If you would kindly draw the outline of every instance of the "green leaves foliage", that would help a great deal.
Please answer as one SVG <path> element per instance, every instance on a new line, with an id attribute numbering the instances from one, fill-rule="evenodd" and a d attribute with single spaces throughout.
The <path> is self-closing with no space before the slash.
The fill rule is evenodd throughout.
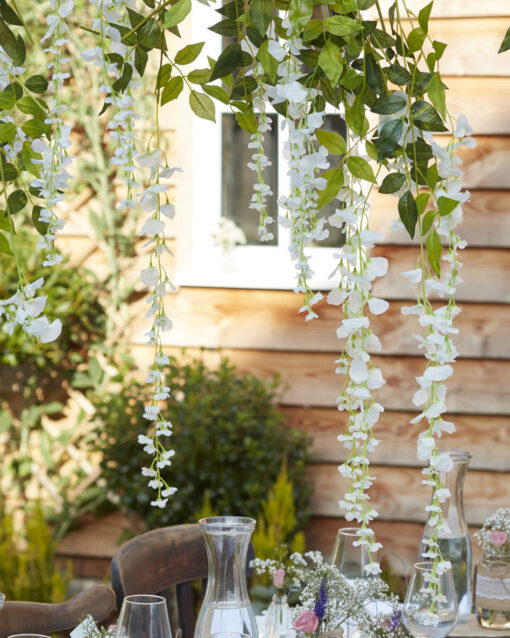
<path id="1" fill-rule="evenodd" d="M 8 24 L 19 26 L 23 26 L 23 22 L 16 12 L 7 4 L 6 0 L 0 0 L 0 15 L 3 20 Z"/>
<path id="2" fill-rule="evenodd" d="M 17 189 L 9 194 L 7 201 L 7 212 L 12 215 L 22 210 L 26 206 L 28 199 L 26 194 L 22 189 Z"/>
<path id="3" fill-rule="evenodd" d="M 170 9 L 166 11 L 163 23 L 163 27 L 167 29 L 176 26 L 184 20 L 191 10 L 191 0 L 178 0 L 175 4 L 171 5 Z"/>
<path id="4" fill-rule="evenodd" d="M 268 51 L 268 45 L 269 41 L 266 39 L 261 45 L 257 54 L 257 59 L 261 64 L 270 81 L 274 84 L 277 78 L 278 62 Z"/>
<path id="5" fill-rule="evenodd" d="M 191 44 L 186 46 L 177 52 L 175 56 L 175 62 L 180 65 L 184 65 L 192 63 L 200 54 L 205 43 L 201 42 L 199 43 Z"/>
<path id="6" fill-rule="evenodd" d="M 418 27 L 410 31 L 407 37 L 407 44 L 409 51 L 413 53 L 421 49 L 427 36 L 427 31 L 420 27 Z"/>
<path id="7" fill-rule="evenodd" d="M 363 29 L 363 26 L 357 21 L 345 16 L 340 15 L 336 15 L 326 19 L 325 24 L 326 30 L 330 33 L 337 36 L 347 36 L 355 33 Z"/>
<path id="8" fill-rule="evenodd" d="M 388 67 L 387 66 L 386 72 L 389 80 L 393 83 L 399 86 L 405 86 L 412 83 L 412 76 L 410 72 L 404 67 L 397 63 L 394 63 Z"/>
<path id="9" fill-rule="evenodd" d="M 498 53 L 502 53 L 510 49 L 510 27 L 509 27 L 504 37 L 500 47 L 498 51 Z"/>
<path id="10" fill-rule="evenodd" d="M 348 157 L 346 162 L 349 170 L 353 176 L 375 184 L 376 180 L 372 168 L 368 162 L 362 158 L 355 156 L 351 156 L 353 157 Z"/>
<path id="11" fill-rule="evenodd" d="M 192 110 L 198 117 L 215 122 L 215 108 L 212 99 L 207 95 L 194 90 L 191 90 L 189 98 L 189 103 Z"/>
<path id="12" fill-rule="evenodd" d="M 395 113 L 401 110 L 406 107 L 407 101 L 405 97 L 395 93 L 393 93 L 382 97 L 378 99 L 376 103 L 371 107 L 371 111 L 378 114 L 390 114 Z"/>
<path id="13" fill-rule="evenodd" d="M 340 155 L 346 152 L 346 142 L 344 138 L 339 134 L 333 131 L 329 131 L 317 130 L 316 135 L 317 139 L 321 145 L 325 146 L 328 151 L 332 154 Z"/>
<path id="14" fill-rule="evenodd" d="M 266 36 L 267 29 L 273 17 L 273 6 L 271 0 L 252 0 L 249 4 L 249 16 L 254 26 L 262 36 Z M 239 16 L 243 11 L 242 6 L 239 11 Z M 235 14 L 231 17 L 235 18 Z"/>
<path id="15" fill-rule="evenodd" d="M 162 106 L 167 103 L 174 100 L 179 96 L 183 89 L 184 84 L 183 80 L 181 76 L 177 76 L 170 79 L 164 88 L 161 94 L 161 104 Z"/>
<path id="16" fill-rule="evenodd" d="M 436 230 L 431 231 L 426 239 L 427 258 L 436 275 L 440 278 L 440 259 L 442 251 L 441 241 L 439 236 Z"/>
<path id="17" fill-rule="evenodd" d="M 39 75 L 35 75 L 30 77 L 25 81 L 25 85 L 27 89 L 34 93 L 39 94 L 43 94 L 47 90 L 48 86 L 48 82 L 43 76 Z"/>
<path id="18" fill-rule="evenodd" d="M 333 168 L 324 172 L 321 177 L 325 179 L 327 183 L 325 189 L 319 192 L 319 197 L 317 203 L 317 207 L 319 210 L 330 202 L 336 197 L 344 182 L 344 178 L 343 171 L 339 168 Z"/>
<path id="19" fill-rule="evenodd" d="M 338 82 L 342 73 L 343 67 L 343 60 L 341 51 L 331 40 L 327 40 L 324 45 L 318 57 L 318 63 L 319 65 L 325 73 L 332 85 L 335 86 Z"/>
<path id="20" fill-rule="evenodd" d="M 397 173 L 389 173 L 383 180 L 379 189 L 379 192 L 385 194 L 389 194 L 393 193 L 397 191 L 402 187 L 406 180 L 405 174 Z"/>
<path id="21" fill-rule="evenodd" d="M 407 190 L 400 198 L 398 204 L 398 210 L 400 218 L 411 238 L 414 238 L 415 230 L 418 217 L 418 212 L 415 200 L 411 192 Z"/>
<path id="22" fill-rule="evenodd" d="M 459 205 L 459 201 L 443 196 L 438 198 L 438 208 L 440 216 L 445 216 L 450 214 Z"/>
<path id="23" fill-rule="evenodd" d="M 12 143 L 16 135 L 16 127 L 14 123 L 8 122 L 0 122 L 0 142 Z"/>
<path id="24" fill-rule="evenodd" d="M 236 42 L 227 46 L 220 55 L 214 67 L 209 81 L 214 81 L 215 79 L 219 79 L 229 74 L 242 64 L 242 50 L 239 44 Z"/>
<path id="25" fill-rule="evenodd" d="M 421 100 L 418 100 L 412 104 L 411 112 L 415 126 L 421 130 L 439 132 L 445 131 L 447 130 L 442 121 L 440 116 L 431 104 Z"/>
<path id="26" fill-rule="evenodd" d="M 13 254 L 8 240 L 6 236 L 2 233 L 0 233 L 0 252 L 5 253 L 3 254 L 11 255 Z"/>
<path id="27" fill-rule="evenodd" d="M 399 118 L 394 120 L 391 120 L 385 123 L 380 132 L 377 145 L 378 153 L 378 161 L 380 162 L 385 158 L 390 157 L 395 150 L 399 147 L 399 141 L 402 134 L 403 126 L 403 122 Z"/>
<path id="28" fill-rule="evenodd" d="M 445 86 L 442 81 L 440 75 L 436 71 L 433 76 L 428 85 L 427 90 L 428 95 L 432 103 L 443 119 L 446 119 L 446 109 Z"/>
<path id="29" fill-rule="evenodd" d="M 382 95 L 386 93 L 386 84 L 380 67 L 373 54 L 374 53 L 368 53 L 365 57 L 365 69 L 367 82 L 370 88 L 378 95 Z"/>

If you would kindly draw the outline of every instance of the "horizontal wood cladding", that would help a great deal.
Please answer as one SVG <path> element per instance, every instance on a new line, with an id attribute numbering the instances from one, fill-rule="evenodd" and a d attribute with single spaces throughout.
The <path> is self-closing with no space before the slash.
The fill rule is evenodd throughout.
<path id="1" fill-rule="evenodd" d="M 470 469 L 477 469 L 510 472 L 510 417 L 448 414 L 447 418 L 455 423 L 456 431 L 452 437 L 446 436 L 439 440 L 439 445 L 468 450 L 473 454 L 470 464 Z M 347 418 L 346 413 L 335 409 L 317 408 L 285 407 L 283 411 L 289 426 L 300 431 L 307 432 L 312 438 L 312 458 L 314 462 L 333 463 L 340 463 L 345 461 L 350 452 L 337 439 L 337 435 L 344 432 Z M 409 421 L 415 416 L 416 412 L 400 412 L 384 411 L 374 429 L 376 438 L 381 441 L 375 452 L 370 454 L 371 462 L 377 465 L 412 466 L 418 467 L 424 465 L 416 458 L 416 442 L 418 434 L 423 428 L 420 424 L 410 425 Z"/>
<path id="2" fill-rule="evenodd" d="M 457 285 L 456 300 L 460 302 L 481 302 L 510 303 L 510 252 L 505 250 L 492 249 L 470 248 L 461 252 L 460 261 L 464 264 L 460 274 L 463 281 Z M 416 285 L 408 281 L 401 273 L 416 268 L 419 254 L 419 248 L 398 246 L 380 246 L 374 247 L 373 256 L 385 256 L 389 261 L 388 275 L 374 281 L 373 288 L 374 295 L 389 299 L 402 300 L 413 299 L 416 293 Z"/>
<path id="3" fill-rule="evenodd" d="M 510 247 L 510 191 L 494 190 L 475 190 L 470 193 L 470 200 L 463 205 L 463 221 L 456 231 L 468 242 L 470 248 L 479 247 L 497 247 L 506 248 Z M 374 231 L 382 233 L 386 236 L 380 243 L 385 244 L 408 245 L 419 245 L 419 237 L 412 240 L 405 231 L 392 230 L 391 226 L 394 219 L 398 218 L 397 204 L 398 198 L 388 195 L 377 193 L 373 199 L 373 210 L 371 214 L 371 227 Z M 508 171 L 510 171 L 510 144 L 508 151 Z"/>
<path id="4" fill-rule="evenodd" d="M 222 355 L 227 356 L 240 371 L 268 379 L 275 374 L 281 375 L 283 390 L 280 403 L 284 405 L 319 407 L 335 407 L 337 397 L 341 389 L 343 377 L 335 374 L 335 356 L 331 354 L 245 350 L 200 351 L 190 348 L 184 356 L 179 348 L 168 348 L 164 351 L 181 358 L 197 356 L 202 357 L 207 366 L 217 365 Z M 446 383 L 448 390 L 448 405 L 451 413 L 510 415 L 510 396 L 508 392 L 508 379 L 510 375 L 510 361 L 473 360 L 461 359 L 455 363 L 455 373 Z M 425 361 L 422 357 L 373 356 L 373 363 L 382 369 L 387 383 L 375 394 L 387 410 L 415 411 L 411 398 L 418 387 L 415 378 L 423 373 Z M 153 349 L 147 346 L 132 345 L 131 352 L 140 369 L 147 369 L 153 361 Z"/>
<path id="5" fill-rule="evenodd" d="M 163 335 L 164 343 L 170 346 L 274 350 L 337 353 L 342 343 L 336 338 L 336 330 L 341 321 L 341 309 L 328 304 L 324 298 L 316 307 L 320 319 L 305 323 L 302 315 L 297 313 L 301 298 L 290 291 L 274 291 L 184 288 L 168 299 L 168 311 L 174 321 L 174 328 Z M 510 308 L 503 305 L 487 304 L 461 304 L 462 312 L 454 321 L 460 332 L 454 339 L 462 357 L 510 358 Z M 381 340 L 384 354 L 399 355 L 418 355 L 414 333 L 421 332 L 415 316 L 403 316 L 400 309 L 409 302 L 391 302 L 389 310 L 381 316 L 371 316 L 372 327 Z M 143 345 L 149 322 L 144 318 L 146 302 L 142 300 L 136 304 L 140 312 L 132 327 L 132 341 Z"/>
<path id="6" fill-rule="evenodd" d="M 432 11 L 432 18 L 447 17 L 474 17 L 497 16 L 510 16 L 510 8 L 508 0 L 435 0 Z M 417 14 L 422 7 L 429 3 L 425 0 L 406 0 L 406 5 L 410 11 Z M 380 0 L 380 5 L 385 15 L 388 15 L 388 10 L 395 0 Z M 373 20 L 377 17 L 377 12 L 374 6 L 370 11 L 370 15 Z"/>
<path id="7" fill-rule="evenodd" d="M 382 564 L 383 568 L 389 564 L 395 573 L 404 573 L 409 576 L 414 562 L 416 562 L 419 544 L 424 527 L 421 523 L 405 522 L 392 522 L 376 520 L 371 523 L 377 540 L 383 544 L 382 556 Z M 327 556 L 331 555 L 338 529 L 351 525 L 342 519 L 331 517 L 320 517 L 314 516 L 306 531 L 307 549 L 312 550 L 320 550 Z M 473 540 L 473 565 L 481 559 L 481 552 L 476 542 Z M 471 535 L 480 528 L 476 527 L 470 527 Z"/>
<path id="8" fill-rule="evenodd" d="M 376 479 L 369 491 L 371 503 L 378 512 L 380 520 L 395 520 L 413 522 L 425 522 L 424 507 L 430 496 L 430 487 L 421 484 L 423 477 L 420 468 L 390 467 L 371 465 L 370 474 Z M 465 478 L 464 501 L 466 519 L 470 525 L 479 525 L 499 507 L 507 507 L 510 500 L 510 473 L 497 473 L 485 471 L 468 471 Z M 340 516 L 338 502 L 339 498 L 348 488 L 348 479 L 344 479 L 334 464 L 310 464 L 307 469 L 307 474 L 315 490 L 311 505 L 312 514 L 318 516 Z"/>
<path id="9" fill-rule="evenodd" d="M 449 89 L 446 96 L 448 109 L 455 117 L 463 113 L 467 115 L 470 124 L 473 128 L 475 135 L 501 135 L 510 134 L 510 110 L 508 106 L 510 99 L 510 82 L 505 78 L 473 77 L 459 77 L 445 76 L 443 80 Z"/>
<path id="10" fill-rule="evenodd" d="M 510 188 L 510 136 L 496 136 L 490 137 L 476 136 L 477 147 L 473 149 L 462 147 L 458 149 L 458 154 L 463 162 L 461 167 L 464 172 L 463 181 L 467 188 L 490 189 L 498 189 L 502 190 Z"/>

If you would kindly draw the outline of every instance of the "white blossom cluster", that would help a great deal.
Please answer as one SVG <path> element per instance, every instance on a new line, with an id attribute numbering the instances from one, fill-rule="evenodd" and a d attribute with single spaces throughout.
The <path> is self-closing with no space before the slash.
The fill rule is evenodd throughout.
<path id="1" fill-rule="evenodd" d="M 48 112 L 45 122 L 53 130 L 49 139 L 35 138 L 31 144 L 32 151 L 39 156 L 32 159 L 33 164 L 40 167 L 39 177 L 32 180 L 31 185 L 45 201 L 45 205 L 40 209 L 38 221 L 46 225 L 44 235 L 38 240 L 38 246 L 47 253 L 42 265 L 49 267 L 60 263 L 62 259 L 55 246 L 56 233 L 65 223 L 57 216 L 56 207 L 64 198 L 70 176 L 67 169 L 72 162 L 69 152 L 70 145 L 70 126 L 64 124 L 62 117 L 67 108 L 61 101 L 61 94 L 64 82 L 71 76 L 64 68 L 70 59 L 64 55 L 64 48 L 70 42 L 67 38 L 69 31 L 65 18 L 74 10 L 74 0 L 51 0 L 51 10 L 47 17 L 48 28 L 41 41 L 51 40 L 45 52 L 50 54 L 49 70 L 52 75 L 49 87 L 51 97 L 47 100 Z M 48 296 L 35 297 L 35 292 L 44 286 L 44 278 L 22 285 L 21 272 L 18 291 L 8 299 L 0 301 L 0 315 L 7 318 L 6 329 L 10 335 L 16 326 L 20 326 L 25 332 L 45 343 L 53 341 L 61 334 L 62 324 L 58 318 L 50 322 L 46 316 L 42 316 Z M 15 67 L 0 46 L 0 89 L 7 87 L 12 76 L 21 80 L 25 71 L 24 67 Z M 16 157 L 21 151 L 28 135 L 17 124 L 15 137 L 12 143 L 2 146 L 7 160 L 15 163 Z M 0 114 L 0 121 L 16 124 L 13 111 Z"/>
<path id="2" fill-rule="evenodd" d="M 164 298 L 167 293 L 176 290 L 169 278 L 163 262 L 164 253 L 171 255 L 166 243 L 165 234 L 165 220 L 173 218 L 175 214 L 175 207 L 168 200 L 167 192 L 170 186 L 161 183 L 160 179 L 169 179 L 180 169 L 163 166 L 163 152 L 159 148 L 139 155 L 136 161 L 141 168 L 150 168 L 150 185 L 141 193 L 139 204 L 142 210 L 149 215 L 140 232 L 140 236 L 149 236 L 149 240 L 143 245 L 152 247 L 149 259 L 149 266 L 141 272 L 141 282 L 152 291 L 146 298 L 149 309 L 145 318 L 152 318 L 152 327 L 146 335 L 148 344 L 153 345 L 155 353 L 154 362 L 145 381 L 153 386 L 153 395 L 150 404 L 146 405 L 143 417 L 154 424 L 151 436 L 139 435 L 139 442 L 152 458 L 151 466 L 142 468 L 142 474 L 149 478 L 149 487 L 157 490 L 157 496 L 150 504 L 156 507 L 164 508 L 170 496 L 174 494 L 177 488 L 169 486 L 161 474 L 162 469 L 171 465 L 171 459 L 176 453 L 165 445 L 164 440 L 172 435 L 172 424 L 162 414 L 160 403 L 170 397 L 170 388 L 165 383 L 163 367 L 169 363 L 169 358 L 163 351 L 161 333 L 172 329 L 172 322 L 165 313 Z"/>
<path id="3" fill-rule="evenodd" d="M 510 508 L 499 508 L 494 514 L 486 518 L 482 527 L 474 536 L 485 554 L 492 556 L 503 555 L 508 555 L 510 548 Z"/>
<path id="4" fill-rule="evenodd" d="M 355 544 L 366 546 L 371 559 L 365 568 L 367 573 L 380 574 L 380 567 L 372 555 L 381 548 L 381 544 L 376 542 L 369 523 L 377 516 L 376 510 L 371 506 L 367 492 L 375 479 L 370 475 L 368 453 L 373 452 L 379 443 L 372 430 L 384 409 L 371 394 L 385 383 L 381 370 L 371 362 L 370 351 L 381 351 L 381 343 L 370 327 L 370 314 L 380 315 L 390 307 L 387 301 L 373 296 L 371 290 L 373 281 L 387 273 L 388 263 L 384 257 L 370 257 L 370 250 L 383 236 L 370 230 L 368 226 L 368 205 L 357 180 L 351 179 L 351 187 L 346 187 L 339 193 L 339 208 L 327 219 L 332 226 L 343 228 L 345 233 L 345 244 L 337 256 L 339 260 L 338 270 L 341 276 L 339 287 L 332 290 L 328 296 L 328 303 L 342 306 L 343 318 L 337 333 L 338 338 L 346 340 L 341 356 L 337 361 L 336 373 L 347 376 L 342 391 L 337 400 L 338 410 L 347 412 L 348 416 L 345 433 L 337 437 L 350 452 L 349 458 L 339 467 L 340 474 L 349 480 L 349 488 L 339 504 L 344 511 L 346 520 L 360 522 L 359 539 Z"/>
<path id="5" fill-rule="evenodd" d="M 211 236 L 215 245 L 226 251 L 234 248 L 238 244 L 246 244 L 247 240 L 244 231 L 232 220 L 225 217 L 220 217 L 215 229 L 212 231 Z"/>

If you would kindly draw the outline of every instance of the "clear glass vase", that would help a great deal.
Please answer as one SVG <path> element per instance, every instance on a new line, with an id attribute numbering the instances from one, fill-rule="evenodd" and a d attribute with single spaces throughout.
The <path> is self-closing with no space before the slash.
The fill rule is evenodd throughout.
<path id="1" fill-rule="evenodd" d="M 482 627 L 494 629 L 510 629 L 510 554 L 495 556 L 484 554 L 481 563 L 477 566 L 475 588 L 475 606 L 477 619 Z"/>
<path id="2" fill-rule="evenodd" d="M 207 587 L 194 632 L 194 638 L 208 638 L 215 634 L 245 634 L 253 638 L 258 638 L 257 626 L 248 595 L 246 580 L 246 567 L 247 553 L 251 536 L 257 522 L 252 518 L 233 517 L 213 517 L 201 519 L 199 523 L 206 545 L 208 560 L 208 576 Z"/>
<path id="3" fill-rule="evenodd" d="M 458 622 L 462 623 L 468 621 L 471 614 L 472 602 L 472 552 L 471 541 L 464 513 L 463 498 L 463 488 L 466 471 L 471 457 L 471 453 L 463 450 L 439 450 L 439 453 L 448 453 L 453 462 L 453 469 L 448 473 L 441 472 L 441 481 L 444 487 L 450 489 L 451 497 L 441 504 L 443 520 L 448 524 L 449 532 L 440 532 L 438 536 L 438 543 L 443 559 L 451 561 L 458 606 Z M 418 560 L 423 560 L 422 553 L 427 551 L 428 547 L 423 541 L 431 537 L 432 529 L 427 522 L 425 526 L 419 550 Z"/>
<path id="4" fill-rule="evenodd" d="M 286 595 L 281 593 L 275 593 L 272 598 L 272 601 L 265 615 L 265 632 L 268 638 L 282 638 L 287 635 L 291 627 L 290 611 Z"/>

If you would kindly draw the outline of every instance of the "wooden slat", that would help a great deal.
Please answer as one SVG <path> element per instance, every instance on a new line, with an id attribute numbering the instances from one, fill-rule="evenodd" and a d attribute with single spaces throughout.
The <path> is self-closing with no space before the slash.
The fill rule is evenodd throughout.
<path id="1" fill-rule="evenodd" d="M 284 389 L 280 402 L 284 405 L 324 407 L 334 407 L 343 381 L 341 376 L 334 374 L 334 355 L 322 354 L 292 353 L 244 350 L 200 351 L 189 349 L 185 357 L 200 356 L 209 367 L 217 365 L 222 355 L 227 356 L 236 367 L 242 372 L 266 378 L 279 373 Z M 510 361 L 488 361 L 458 360 L 455 365 L 455 373 L 448 381 L 448 405 L 451 413 L 476 414 L 510 414 L 510 396 L 508 392 L 508 379 L 510 375 Z M 386 409 L 414 411 L 412 397 L 417 388 L 415 377 L 423 373 L 425 360 L 421 357 L 378 357 L 372 359 L 375 365 L 381 367 L 387 384 L 377 391 L 377 396 Z M 134 345 L 130 351 L 142 372 L 152 364 L 154 353 L 151 347 Z M 184 358 L 179 348 L 164 348 L 168 353 Z"/>
<path id="2" fill-rule="evenodd" d="M 168 312 L 174 321 L 174 329 L 163 334 L 164 345 L 189 347 L 230 348 L 320 352 L 337 352 L 341 345 L 336 336 L 336 330 L 341 321 L 341 311 L 323 300 L 316 306 L 320 319 L 307 323 L 297 311 L 302 299 L 290 291 L 272 291 L 184 288 L 167 300 Z M 509 320 L 510 310 L 505 305 L 464 304 L 455 324 L 461 332 L 454 338 L 461 357 L 510 358 Z M 420 331 L 415 316 L 402 316 L 401 309 L 407 302 L 392 302 L 387 313 L 371 318 L 373 329 L 381 340 L 384 354 L 415 355 L 418 351 L 413 334 Z M 143 299 L 131 308 L 136 318 L 131 327 L 132 343 L 144 344 L 149 322 L 144 316 L 146 304 Z"/>
<path id="3" fill-rule="evenodd" d="M 508 178 L 510 171 L 510 137 L 476 137 L 478 145 L 475 149 L 460 148 L 458 153 L 463 161 L 461 168 L 464 172 L 463 180 L 467 188 L 492 189 L 510 189 L 510 182 Z"/>
<path id="4" fill-rule="evenodd" d="M 371 466 L 371 473 L 376 479 L 369 492 L 372 506 L 378 511 L 380 520 L 396 520 L 418 522 L 424 522 L 426 518 L 424 508 L 429 503 L 430 491 L 421 482 L 423 478 L 420 468 L 397 468 L 378 466 Z M 471 471 L 466 474 L 464 494 L 464 501 L 466 518 L 469 524 L 479 525 L 498 508 L 508 506 L 510 499 L 510 473 L 499 473 L 480 471 Z M 314 488 L 314 496 L 311 503 L 312 514 L 319 516 L 340 516 L 338 502 L 350 484 L 339 472 L 335 464 L 311 464 L 306 471 Z"/>
<path id="5" fill-rule="evenodd" d="M 456 297 L 457 301 L 510 303 L 510 252 L 504 250 L 471 248 L 462 252 L 460 259 L 464 265 L 461 272 L 462 283 L 457 286 Z M 386 257 L 389 261 L 388 276 L 377 279 L 373 285 L 374 294 L 388 299 L 413 299 L 416 293 L 416 285 L 408 281 L 401 273 L 416 268 L 420 249 L 413 247 L 389 246 L 378 246 L 373 250 L 374 255 Z"/>
<path id="6" fill-rule="evenodd" d="M 510 110 L 508 106 L 510 98 L 510 82 L 504 78 L 490 78 L 482 77 L 462 78 L 445 76 L 444 80 L 449 89 L 447 93 L 447 103 L 449 111 L 456 117 L 463 113 L 467 115 L 469 121 L 474 130 L 475 135 L 497 135 L 510 134 Z"/>
<path id="7" fill-rule="evenodd" d="M 471 200 L 463 205 L 463 220 L 462 225 L 458 227 L 458 232 L 468 243 L 470 247 L 493 247 L 506 248 L 510 247 L 510 191 L 499 191 L 481 190 L 479 191 L 471 191 Z M 382 233 L 386 236 L 380 243 L 402 245 L 416 245 L 420 240 L 416 237 L 412 241 L 407 232 L 392 230 L 391 226 L 394 219 L 398 219 L 398 198 L 378 193 L 373 197 L 373 210 L 371 216 L 371 227 L 374 231 Z M 510 171 L 510 149 L 509 147 L 508 165 Z"/>
<path id="8" fill-rule="evenodd" d="M 456 425 L 456 431 L 452 436 L 446 435 L 439 442 L 446 447 L 469 450 L 473 455 L 469 465 L 470 469 L 487 470 L 510 471 L 510 417 L 467 415 L 449 415 L 448 418 Z M 335 409 L 287 407 L 282 409 L 290 427 L 309 434 L 312 438 L 312 458 L 314 462 L 341 463 L 347 459 L 349 452 L 337 439 L 337 435 L 344 432 L 346 421 L 346 414 Z M 411 412 L 398 412 L 384 411 L 375 427 L 376 438 L 381 441 L 375 452 L 370 454 L 371 462 L 378 465 L 409 466 L 421 467 L 423 464 L 416 458 L 416 439 L 421 427 L 410 425 L 409 421 L 416 415 Z"/>
<path id="9" fill-rule="evenodd" d="M 392 522 L 376 520 L 372 524 L 377 540 L 383 544 L 383 548 L 381 556 L 383 567 L 390 565 L 392 572 L 409 576 L 413 563 L 416 562 L 419 544 L 424 527 L 421 523 L 403 522 Z M 327 556 L 331 555 L 338 529 L 351 525 L 342 519 L 327 517 L 315 517 L 311 521 L 306 531 L 307 549 L 312 550 L 320 550 Z M 473 540 L 473 565 L 481 560 L 481 552 L 476 542 Z M 480 528 L 476 527 L 470 527 L 471 536 Z"/>
<path id="10" fill-rule="evenodd" d="M 432 18 L 445 17 L 465 17 L 504 16 L 510 16 L 510 8 L 508 0 L 435 0 L 432 11 Z M 423 7 L 428 4 L 428 0 L 407 0 L 406 5 L 415 15 Z M 384 15 L 387 15 L 389 7 L 394 3 L 394 0 L 380 0 L 380 5 L 383 11 Z M 370 11 L 369 15 L 373 18 L 377 17 L 377 12 L 374 6 Z"/>

